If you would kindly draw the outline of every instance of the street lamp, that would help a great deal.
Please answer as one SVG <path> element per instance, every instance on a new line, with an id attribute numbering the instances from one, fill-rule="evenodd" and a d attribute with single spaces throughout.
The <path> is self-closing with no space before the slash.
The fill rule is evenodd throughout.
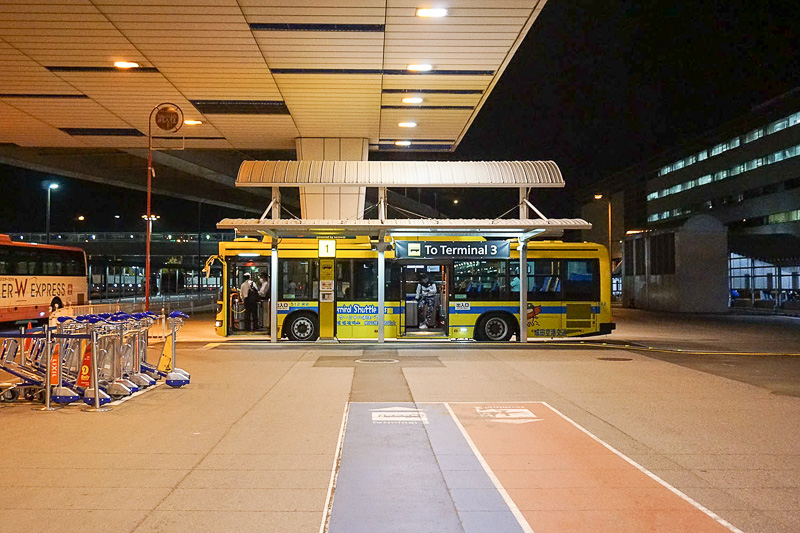
<path id="1" fill-rule="evenodd" d="M 608 242 L 609 264 L 611 268 L 612 256 L 612 211 L 611 198 L 610 194 L 606 196 L 607 203 L 608 225 Z M 605 196 L 602 194 L 595 194 L 594 197 L 595 200 L 602 200 Z"/>
<path id="2" fill-rule="evenodd" d="M 54 182 L 45 182 L 44 186 L 46 187 L 47 193 L 47 200 L 46 223 L 46 243 L 50 245 L 50 220 L 51 216 L 50 212 L 51 208 L 51 191 L 57 189 L 59 186 L 59 184 Z"/>
<path id="3" fill-rule="evenodd" d="M 153 221 L 157 220 L 161 217 L 159 215 L 155 215 L 149 212 L 150 205 L 148 196 L 148 214 L 142 215 L 142 219 L 147 222 L 146 246 L 145 285 L 145 310 L 149 312 L 150 281 L 150 264 L 151 260 L 150 247 L 150 237 L 152 233 L 152 227 Z"/>

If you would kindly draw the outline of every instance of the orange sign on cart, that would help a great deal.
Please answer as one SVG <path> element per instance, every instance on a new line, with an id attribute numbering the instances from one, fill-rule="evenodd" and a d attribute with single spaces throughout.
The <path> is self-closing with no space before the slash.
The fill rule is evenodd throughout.
<path id="1" fill-rule="evenodd" d="M 77 383 L 78 386 L 86 388 L 91 385 L 91 355 L 92 347 L 88 342 L 83 357 L 81 367 Z"/>
<path id="2" fill-rule="evenodd" d="M 50 360 L 49 365 L 49 385 L 59 385 L 58 377 L 59 371 L 59 361 L 60 345 L 55 343 L 53 350 Z"/>

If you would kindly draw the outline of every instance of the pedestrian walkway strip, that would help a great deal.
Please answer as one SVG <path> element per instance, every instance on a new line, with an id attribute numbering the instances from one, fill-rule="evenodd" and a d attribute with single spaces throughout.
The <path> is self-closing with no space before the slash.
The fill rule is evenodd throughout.
<path id="1" fill-rule="evenodd" d="M 739 530 L 602 441 L 544 402 L 500 403 L 362 403 L 349 403 L 340 449 L 332 501 L 321 530 L 330 533 L 350 533 L 387 531 L 475 533 L 489 531 L 501 533 L 628 531 L 676 531 L 715 532 Z"/>

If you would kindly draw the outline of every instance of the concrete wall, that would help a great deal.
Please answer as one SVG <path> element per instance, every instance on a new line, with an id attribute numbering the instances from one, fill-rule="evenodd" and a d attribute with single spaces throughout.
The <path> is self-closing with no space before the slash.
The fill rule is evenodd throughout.
<path id="1" fill-rule="evenodd" d="M 300 187 L 301 217 L 305 219 L 363 219 L 364 213 L 366 187 L 352 187 L 318 186 L 316 187 Z M 298 160 L 329 161 L 367 161 L 369 148 L 368 139 L 356 138 L 297 138 L 296 143 Z"/>
<path id="2" fill-rule="evenodd" d="M 728 311 L 728 252 L 726 227 L 713 217 L 705 215 L 698 215 L 688 220 L 684 226 L 674 231 L 675 273 L 656 275 L 651 272 L 652 238 L 667 232 L 652 232 L 639 235 L 629 240 L 637 240 L 645 246 L 645 265 L 633 264 L 637 275 L 626 272 L 623 281 L 623 306 L 654 310 L 680 312 L 721 313 Z"/>

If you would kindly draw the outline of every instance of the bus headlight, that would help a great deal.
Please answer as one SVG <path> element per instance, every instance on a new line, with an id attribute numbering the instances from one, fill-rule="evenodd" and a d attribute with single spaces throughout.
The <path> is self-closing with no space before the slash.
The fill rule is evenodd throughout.
<path id="1" fill-rule="evenodd" d="M 222 327 L 223 324 L 221 320 L 216 320 L 215 323 L 215 327 Z"/>

